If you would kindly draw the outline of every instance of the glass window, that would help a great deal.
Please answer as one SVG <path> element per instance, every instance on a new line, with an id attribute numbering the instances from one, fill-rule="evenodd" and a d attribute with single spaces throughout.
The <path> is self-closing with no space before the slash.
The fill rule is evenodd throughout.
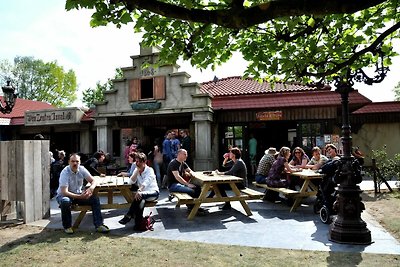
<path id="1" fill-rule="evenodd" d="M 233 127 L 234 129 L 234 137 L 237 138 L 243 138 L 243 127 L 241 126 L 235 126 Z"/>

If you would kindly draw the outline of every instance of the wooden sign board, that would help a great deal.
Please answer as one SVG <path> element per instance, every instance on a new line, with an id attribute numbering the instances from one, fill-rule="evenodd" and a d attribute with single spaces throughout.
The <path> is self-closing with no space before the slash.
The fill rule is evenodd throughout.
<path id="1" fill-rule="evenodd" d="M 282 111 L 266 111 L 264 112 L 257 112 L 256 115 L 256 119 L 259 121 L 265 121 L 278 120 L 282 120 Z"/>

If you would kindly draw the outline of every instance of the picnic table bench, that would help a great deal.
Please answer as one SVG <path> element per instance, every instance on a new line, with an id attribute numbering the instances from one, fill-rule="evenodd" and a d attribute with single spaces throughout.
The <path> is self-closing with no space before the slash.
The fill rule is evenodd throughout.
<path id="1" fill-rule="evenodd" d="M 194 198 L 189 195 L 190 194 L 178 192 L 169 192 L 172 196 L 177 198 L 176 208 L 181 206 L 179 205 L 186 204 L 193 204 L 194 207 L 188 216 L 189 220 L 193 219 L 197 212 L 201 204 L 206 203 L 226 202 L 235 201 L 239 201 L 244 209 L 248 216 L 252 215 L 251 211 L 249 207 L 245 201 L 248 200 L 261 199 L 265 195 L 261 192 L 249 188 L 239 189 L 235 183 L 242 183 L 242 178 L 233 176 L 225 175 L 219 175 L 211 172 L 207 173 L 199 172 L 194 172 L 191 182 L 200 186 L 201 186 L 201 192 L 199 198 Z M 234 194 L 229 196 L 223 197 L 218 189 L 218 184 L 225 184 L 229 185 L 232 190 Z M 215 196 L 212 198 L 206 198 L 210 190 L 212 190 L 215 192 Z"/>
<path id="2" fill-rule="evenodd" d="M 257 187 L 261 187 L 273 191 L 281 193 L 290 198 L 294 198 L 294 202 L 290 210 L 291 213 L 296 210 L 298 206 L 300 206 L 302 199 L 306 197 L 313 196 L 317 195 L 318 187 L 311 181 L 317 179 L 321 179 L 324 175 L 311 170 L 304 170 L 302 171 L 290 173 L 291 176 L 295 176 L 300 178 L 300 179 L 304 180 L 301 188 L 299 191 L 286 188 L 280 188 L 270 187 L 266 184 L 261 184 L 254 182 L 252 183 Z"/>
<path id="3" fill-rule="evenodd" d="M 253 182 L 253 185 L 257 186 L 255 187 L 265 188 L 265 189 L 273 191 L 284 194 L 284 195 L 289 196 L 295 195 L 299 193 L 299 191 L 293 190 L 288 188 L 284 188 L 270 187 L 266 184 L 262 184 L 255 182 Z"/>
<path id="4" fill-rule="evenodd" d="M 194 204 L 199 202 L 202 203 L 207 203 L 218 202 L 231 201 L 236 198 L 234 197 L 217 197 L 206 199 L 192 198 L 189 194 L 185 193 L 177 192 L 173 192 L 169 193 L 178 200 L 175 207 L 180 207 L 180 205 L 187 204 Z M 245 188 L 240 190 L 241 194 L 241 196 L 237 198 L 237 200 L 246 199 L 246 200 L 255 199 L 261 199 L 264 195 L 264 193 L 249 188 Z"/>
<path id="5" fill-rule="evenodd" d="M 99 195 L 107 195 L 107 203 L 102 204 L 100 205 L 101 209 L 128 209 L 133 201 L 133 194 L 131 190 L 131 185 L 128 183 L 126 178 L 113 176 L 99 177 L 96 176 L 95 178 L 98 182 L 92 194 Z M 87 212 L 92 210 L 90 205 L 78 205 L 76 204 L 71 206 L 71 211 L 80 211 L 80 213 L 73 224 L 73 228 L 77 229 Z M 125 201 L 124 203 L 114 203 L 114 197 L 121 195 L 124 197 Z M 157 200 L 153 201 L 145 201 L 145 207 L 152 207 L 157 204 Z"/>
<path id="6" fill-rule="evenodd" d="M 89 205 L 81 205 L 75 204 L 71 206 L 71 211 L 78 211 L 80 212 L 78 216 L 75 220 L 73 226 L 74 229 L 77 229 L 88 211 L 91 211 L 91 206 Z M 157 204 L 157 200 L 153 201 L 146 201 L 145 203 L 145 207 L 153 207 Z M 100 205 L 101 209 L 111 209 L 115 208 L 115 206 L 111 204 L 111 205 L 107 203 L 108 204 L 102 204 Z M 125 208 L 129 209 L 131 203 L 126 203 L 122 204 L 119 204 L 118 208 Z"/>

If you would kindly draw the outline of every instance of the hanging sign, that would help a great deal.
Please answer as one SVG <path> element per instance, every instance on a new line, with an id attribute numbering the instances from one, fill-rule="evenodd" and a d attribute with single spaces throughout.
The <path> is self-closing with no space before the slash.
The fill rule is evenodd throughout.
<path id="1" fill-rule="evenodd" d="M 256 112 L 256 120 L 261 121 L 281 120 L 282 120 L 282 111 L 266 111 L 264 112 Z"/>

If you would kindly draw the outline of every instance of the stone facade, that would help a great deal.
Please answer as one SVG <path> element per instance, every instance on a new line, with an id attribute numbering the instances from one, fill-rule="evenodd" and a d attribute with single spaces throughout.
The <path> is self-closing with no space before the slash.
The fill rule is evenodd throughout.
<path id="1" fill-rule="evenodd" d="M 113 147 L 112 141 L 112 129 L 121 129 L 119 121 L 123 120 L 130 121 L 132 126 L 139 135 L 143 135 L 143 126 L 137 124 L 137 120 L 151 120 L 164 115 L 172 115 L 178 118 L 180 114 L 190 114 L 191 120 L 191 125 L 185 125 L 186 128 L 195 130 L 191 134 L 194 145 L 194 169 L 199 170 L 208 170 L 214 167 L 212 157 L 211 126 L 213 119 L 213 111 L 211 107 L 211 98 L 208 94 L 200 93 L 199 84 L 189 82 L 190 75 L 185 72 L 178 72 L 179 66 L 175 64 L 152 67 L 142 68 L 143 64 L 157 62 L 158 52 L 156 48 L 142 48 L 139 56 L 132 56 L 132 67 L 123 68 L 123 78 L 113 81 L 113 91 L 107 91 L 105 95 L 106 100 L 102 103 L 96 103 L 96 120 L 98 149 L 103 149 L 112 153 Z M 148 85 L 153 86 L 153 92 L 142 91 Z M 144 98 L 140 96 L 144 94 L 148 95 Z"/>

